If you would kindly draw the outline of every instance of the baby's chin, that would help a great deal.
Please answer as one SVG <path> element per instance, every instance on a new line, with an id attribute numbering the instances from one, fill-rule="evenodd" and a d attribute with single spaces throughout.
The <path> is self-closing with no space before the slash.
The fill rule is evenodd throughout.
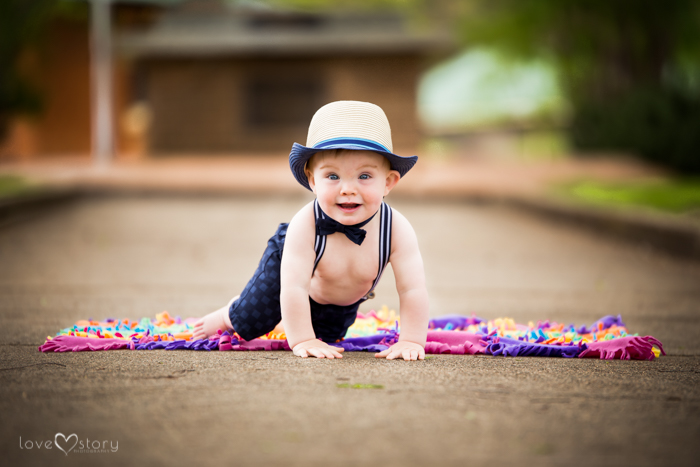
<path id="1" fill-rule="evenodd" d="M 371 218 L 377 211 L 377 210 L 372 211 L 364 208 L 364 207 L 355 211 L 347 213 L 340 210 L 339 209 L 335 211 L 335 217 L 331 215 L 335 220 L 344 225 L 353 225 L 361 223 Z"/>

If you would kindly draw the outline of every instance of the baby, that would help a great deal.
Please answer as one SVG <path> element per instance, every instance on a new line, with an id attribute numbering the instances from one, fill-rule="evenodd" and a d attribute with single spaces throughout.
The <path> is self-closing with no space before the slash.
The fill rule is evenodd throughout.
<path id="1" fill-rule="evenodd" d="M 289 158 L 290 166 L 297 181 L 316 195 L 316 199 L 302 208 L 288 224 L 282 223 L 273 235 L 254 275 L 240 295 L 232 299 L 228 305 L 202 318 L 194 325 L 194 339 L 204 339 L 220 330 L 232 329 L 247 341 L 272 331 L 281 321 L 290 347 L 295 355 L 302 357 L 342 358 L 343 348 L 330 345 L 342 338 L 355 320 L 360 303 L 375 296 L 373 291 L 388 263 L 392 265 L 400 300 L 401 329 L 398 342 L 374 356 L 410 360 L 424 359 L 429 311 L 422 260 L 413 228 L 406 218 L 384 203 L 383 199 L 416 162 L 417 156 L 403 157 L 393 154 L 389 123 L 382 109 L 371 103 L 352 101 L 338 101 L 326 105 L 317 111 L 310 124 L 306 147 L 294 143 Z"/>

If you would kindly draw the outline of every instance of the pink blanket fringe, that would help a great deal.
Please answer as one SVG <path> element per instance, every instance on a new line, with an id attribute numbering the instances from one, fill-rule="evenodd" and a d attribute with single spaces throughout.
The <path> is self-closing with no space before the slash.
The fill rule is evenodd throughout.
<path id="1" fill-rule="evenodd" d="M 94 338 L 77 337 L 71 336 L 61 335 L 48 340 L 38 348 L 43 352 L 57 352 L 80 351 L 93 350 L 91 351 L 101 350 L 134 349 L 134 344 L 130 341 L 122 339 Z"/>
<path id="2" fill-rule="evenodd" d="M 426 354 L 467 354 L 471 355 L 478 354 L 483 354 L 486 348 L 486 344 L 479 335 L 461 331 L 428 331 L 427 342 L 425 348 Z"/>
<path id="3" fill-rule="evenodd" d="M 616 359 L 627 360 L 652 360 L 656 357 L 652 350 L 654 345 L 658 347 L 662 355 L 666 355 L 663 349 L 661 342 L 651 336 L 639 337 L 641 336 L 628 336 L 605 341 L 600 341 L 587 344 L 587 349 L 581 352 L 578 357 L 581 358 L 593 358 L 597 357 L 608 360 Z"/>

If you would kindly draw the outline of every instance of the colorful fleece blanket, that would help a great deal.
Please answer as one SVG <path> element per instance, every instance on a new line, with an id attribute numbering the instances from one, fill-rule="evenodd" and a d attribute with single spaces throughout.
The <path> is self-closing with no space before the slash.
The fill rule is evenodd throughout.
<path id="1" fill-rule="evenodd" d="M 430 320 L 425 350 L 427 354 L 482 354 L 498 356 L 533 356 L 550 357 L 652 360 L 661 354 L 665 355 L 661 342 L 653 337 L 630 334 L 620 316 L 604 316 L 589 327 L 568 325 L 547 321 L 529 322 L 526 326 L 508 318 L 487 320 L 474 316 L 451 315 Z M 198 318 L 171 317 L 167 311 L 156 315 L 155 319 L 144 318 L 137 320 L 108 318 L 104 321 L 82 320 L 50 337 L 38 349 L 43 352 L 55 352 L 122 349 L 143 350 L 163 349 L 168 350 L 290 350 L 283 329 L 279 328 L 258 339 L 246 341 L 235 333 L 221 332 L 206 339 L 193 340 L 191 331 Z M 395 312 L 384 307 L 380 310 L 358 315 L 356 322 L 349 329 L 344 339 L 332 344 L 348 351 L 380 352 L 399 340 L 400 320 Z"/>

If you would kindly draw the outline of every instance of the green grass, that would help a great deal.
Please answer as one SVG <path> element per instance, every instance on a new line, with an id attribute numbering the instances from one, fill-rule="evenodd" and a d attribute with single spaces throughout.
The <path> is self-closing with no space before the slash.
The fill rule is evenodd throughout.
<path id="1" fill-rule="evenodd" d="M 682 213 L 700 209 L 700 179 L 678 179 L 680 180 L 649 182 L 608 183 L 589 181 L 582 181 L 554 188 L 556 193 L 570 199 L 589 204 L 609 206 L 637 206 L 675 213 Z"/>
<path id="2" fill-rule="evenodd" d="M 6 198 L 28 193 L 36 190 L 36 187 L 20 177 L 11 175 L 0 175 L 0 198 Z"/>

